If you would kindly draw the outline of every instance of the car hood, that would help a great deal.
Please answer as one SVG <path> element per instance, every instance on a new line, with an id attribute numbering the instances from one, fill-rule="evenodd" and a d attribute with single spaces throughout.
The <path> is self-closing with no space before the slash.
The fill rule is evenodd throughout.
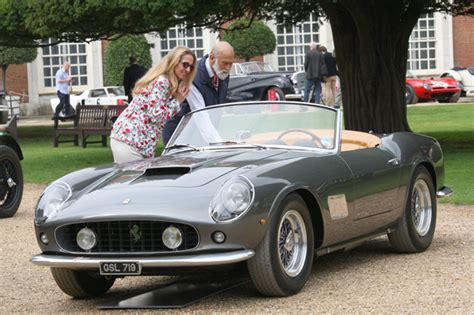
<path id="1" fill-rule="evenodd" d="M 121 189 L 132 186 L 137 187 L 182 187 L 182 188 L 203 186 L 228 173 L 244 167 L 280 154 L 285 151 L 279 150 L 235 150 L 231 151 L 207 151 L 183 153 L 163 156 L 152 159 L 149 159 L 116 165 L 115 170 L 112 174 L 103 180 L 94 190 Z"/>

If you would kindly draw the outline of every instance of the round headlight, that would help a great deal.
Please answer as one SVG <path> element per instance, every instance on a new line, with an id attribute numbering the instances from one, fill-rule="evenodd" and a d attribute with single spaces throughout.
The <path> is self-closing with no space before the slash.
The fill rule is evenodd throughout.
<path id="1" fill-rule="evenodd" d="M 224 205 L 228 211 L 233 212 L 231 213 L 239 214 L 245 210 L 246 210 L 250 203 L 251 199 L 251 193 L 248 186 L 244 183 L 240 181 L 229 184 L 227 189 L 223 191 L 223 199 Z"/>
<path id="2" fill-rule="evenodd" d="M 181 230 L 173 226 L 170 226 L 164 230 L 162 234 L 162 240 L 165 246 L 169 248 L 170 249 L 175 249 L 179 247 L 182 243 L 183 239 Z"/>
<path id="3" fill-rule="evenodd" d="M 96 235 L 94 231 L 86 227 L 82 229 L 77 233 L 76 240 L 79 247 L 84 250 L 87 251 L 95 247 L 96 243 L 97 243 L 97 239 Z"/>
<path id="4" fill-rule="evenodd" d="M 230 221 L 236 219 L 249 209 L 254 197 L 254 190 L 252 185 L 248 179 L 242 176 L 230 180 L 223 185 L 212 200 L 209 208 L 211 217 L 217 222 L 221 222 Z"/>
<path id="5" fill-rule="evenodd" d="M 72 193 L 70 186 L 66 183 L 61 181 L 57 181 L 46 188 L 39 201 L 36 212 L 36 219 L 47 217 L 56 211 L 60 209 L 67 200 L 71 197 Z"/>
<path id="6" fill-rule="evenodd" d="M 423 88 L 425 88 L 427 90 L 431 90 L 431 86 L 427 83 L 425 83 L 427 82 L 423 83 Z"/>

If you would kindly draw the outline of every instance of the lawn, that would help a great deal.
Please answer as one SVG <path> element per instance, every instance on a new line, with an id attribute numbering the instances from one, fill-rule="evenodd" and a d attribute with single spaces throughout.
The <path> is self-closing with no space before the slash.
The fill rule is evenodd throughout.
<path id="1" fill-rule="evenodd" d="M 408 118 L 412 131 L 432 136 L 438 139 L 442 145 L 445 157 L 446 176 L 445 183 L 455 190 L 455 194 L 446 201 L 461 204 L 474 204 L 474 147 L 474 104 L 460 104 L 456 105 L 416 106 L 408 108 Z M 70 143 L 61 144 L 57 149 L 52 146 L 52 127 L 45 126 L 19 127 L 19 141 L 25 158 L 22 162 L 25 181 L 35 183 L 48 183 L 70 172 L 84 168 L 112 162 L 112 154 L 109 148 L 105 148 L 98 144 L 89 145 L 86 149 L 74 146 Z M 163 147 L 161 143 L 157 152 L 161 152 Z"/>

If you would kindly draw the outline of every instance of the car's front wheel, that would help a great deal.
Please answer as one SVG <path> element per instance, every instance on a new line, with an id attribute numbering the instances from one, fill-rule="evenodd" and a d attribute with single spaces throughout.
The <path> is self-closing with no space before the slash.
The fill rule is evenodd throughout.
<path id="1" fill-rule="evenodd" d="M 408 104 L 415 104 L 418 102 L 418 98 L 415 92 L 413 87 L 411 85 L 407 84 L 406 85 L 406 94 L 405 92 L 406 102 Z"/>
<path id="2" fill-rule="evenodd" d="M 405 212 L 395 231 L 388 234 L 389 239 L 392 246 L 396 251 L 406 253 L 415 253 L 424 251 L 429 247 L 432 241 L 434 234 L 436 222 L 437 207 L 435 195 L 435 190 L 433 181 L 427 169 L 420 165 L 415 171 L 410 185 Z"/>
<path id="3" fill-rule="evenodd" d="M 14 150 L 7 146 L 2 145 L 0 148 L 0 218 L 12 217 L 17 211 L 21 202 L 23 190 L 23 178 L 21 165 L 18 156 Z"/>
<path id="4" fill-rule="evenodd" d="M 256 250 L 255 256 L 247 262 L 250 276 L 254 285 L 261 294 L 268 296 L 288 296 L 299 292 L 305 284 L 310 274 L 312 265 L 314 250 L 314 239 L 312 223 L 310 214 L 306 205 L 302 198 L 296 194 L 291 194 L 285 199 L 272 220 L 264 238 Z"/>
<path id="5" fill-rule="evenodd" d="M 115 278 L 107 278 L 98 274 L 86 271 L 66 269 L 64 268 L 58 268 L 52 267 L 51 270 L 53 277 L 60 289 L 65 293 L 75 298 L 84 298 L 93 297 L 101 295 L 109 290 L 115 282 Z"/>

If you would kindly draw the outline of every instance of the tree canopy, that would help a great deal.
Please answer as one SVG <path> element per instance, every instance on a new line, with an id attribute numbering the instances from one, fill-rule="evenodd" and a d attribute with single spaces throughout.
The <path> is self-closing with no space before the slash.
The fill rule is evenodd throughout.
<path id="1" fill-rule="evenodd" d="M 237 56 L 248 61 L 253 57 L 272 53 L 276 47 L 276 38 L 271 29 L 262 22 L 257 20 L 253 21 L 247 18 L 241 18 L 232 23 L 226 31 L 225 31 L 223 39 L 229 42 L 233 47 Z"/>
<path id="2" fill-rule="evenodd" d="M 146 69 L 150 68 L 152 64 L 152 60 L 150 50 L 150 45 L 147 41 L 144 35 L 127 35 L 115 40 L 110 41 L 105 51 L 104 63 L 105 81 L 105 85 L 123 85 L 123 80 L 124 70 L 129 64 L 129 57 L 133 56 L 137 58 L 138 63 Z"/>
<path id="3" fill-rule="evenodd" d="M 409 130 L 406 114 L 404 94 L 408 40 L 413 28 L 421 14 L 435 11 L 458 15 L 474 15 L 472 0 L 272 0 L 220 0 L 210 3 L 206 0 L 164 0 L 150 1 L 128 0 L 82 0 L 68 1 L 46 0 L 39 1 L 23 0 L 2 0 L 0 4 L 0 45 L 17 46 L 31 46 L 30 41 L 45 38 L 55 38 L 59 41 L 89 41 L 128 34 L 139 34 L 151 32 L 163 32 L 176 25 L 201 26 L 218 29 L 229 22 L 244 16 L 258 20 L 274 19 L 283 23 L 290 24 L 303 20 L 312 12 L 330 21 L 338 58 L 343 98 L 346 128 L 363 131 L 386 132 Z"/>

